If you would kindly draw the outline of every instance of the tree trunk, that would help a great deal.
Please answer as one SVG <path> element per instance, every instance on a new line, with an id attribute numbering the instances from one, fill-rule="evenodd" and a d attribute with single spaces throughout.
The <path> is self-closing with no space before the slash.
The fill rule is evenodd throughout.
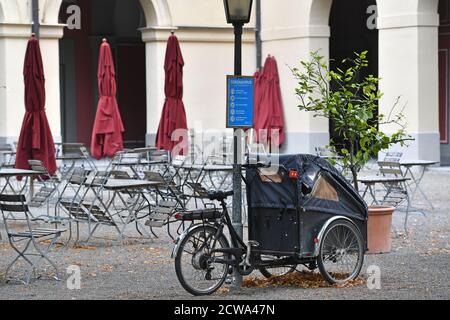
<path id="1" fill-rule="evenodd" d="M 350 140 L 350 169 L 352 174 L 353 180 L 353 184 L 357 192 L 358 191 L 359 193 L 359 187 L 357 177 L 357 170 L 354 161 L 354 145 L 353 140 Z"/>
<path id="2" fill-rule="evenodd" d="M 355 188 L 358 193 L 359 191 L 359 186 L 357 176 L 357 172 L 354 166 L 352 166 L 351 171 L 353 179 L 353 183 Z"/>

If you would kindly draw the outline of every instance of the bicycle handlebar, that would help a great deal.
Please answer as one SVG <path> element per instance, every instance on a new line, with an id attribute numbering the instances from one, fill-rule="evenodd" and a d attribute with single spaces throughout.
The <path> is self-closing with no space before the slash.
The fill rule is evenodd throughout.
<path id="1" fill-rule="evenodd" d="M 265 163 L 259 162 L 257 163 L 247 163 L 242 165 L 243 168 L 253 169 L 264 168 L 268 168 L 271 166 Z"/>

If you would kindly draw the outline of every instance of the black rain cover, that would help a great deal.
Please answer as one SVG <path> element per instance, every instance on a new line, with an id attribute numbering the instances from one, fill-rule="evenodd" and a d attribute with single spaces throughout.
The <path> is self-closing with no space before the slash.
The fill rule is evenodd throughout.
<path id="1" fill-rule="evenodd" d="M 341 215 L 356 219 L 365 221 L 367 218 L 367 205 L 353 187 L 329 162 L 319 157 L 312 155 L 279 155 L 279 164 L 288 170 L 286 171 L 294 170 L 298 171 L 299 179 L 290 179 L 287 173 L 283 177 L 282 183 L 270 183 L 264 182 L 260 179 L 258 170 L 254 169 L 247 169 L 246 178 L 250 186 L 247 190 L 247 198 L 250 208 L 266 208 L 295 209 L 302 206 L 306 211 L 321 212 L 336 215 Z M 303 185 L 313 188 L 319 176 L 321 176 L 336 191 L 339 201 L 333 201 L 314 197 L 310 194 L 305 196 L 301 191 Z M 278 155 L 269 155 L 265 158 L 270 159 Z"/>

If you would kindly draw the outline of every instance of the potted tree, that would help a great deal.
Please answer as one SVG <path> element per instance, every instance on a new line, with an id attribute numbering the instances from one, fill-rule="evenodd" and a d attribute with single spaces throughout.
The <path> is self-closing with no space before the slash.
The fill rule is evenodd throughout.
<path id="1" fill-rule="evenodd" d="M 389 115 L 377 114 L 377 106 L 382 94 L 378 89 L 379 79 L 372 75 L 362 76 L 364 69 L 368 67 L 367 50 L 341 62 L 344 68 L 330 69 L 319 52 L 312 52 L 310 60 L 301 62 L 301 69 L 297 68 L 291 69 L 298 82 L 296 94 L 300 102 L 298 108 L 303 111 L 313 112 L 315 117 L 325 117 L 332 121 L 337 134 L 342 138 L 341 143 L 330 140 L 330 146 L 339 153 L 343 167 L 350 175 L 354 188 L 359 191 L 358 174 L 371 157 L 395 144 L 405 145 L 406 140 L 413 140 L 405 131 L 406 125 L 402 110 L 394 110 L 399 106 L 400 96 L 396 101 Z M 373 207 L 369 207 L 368 238 L 369 252 L 385 252 L 390 251 L 390 236 L 392 214 L 395 208 L 389 207 Z M 379 125 L 388 124 L 397 126 L 397 131 L 389 135 L 379 130 Z"/>

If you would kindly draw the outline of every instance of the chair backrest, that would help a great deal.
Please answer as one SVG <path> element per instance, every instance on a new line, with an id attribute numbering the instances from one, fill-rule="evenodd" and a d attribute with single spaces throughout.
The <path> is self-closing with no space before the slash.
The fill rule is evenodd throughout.
<path id="1" fill-rule="evenodd" d="M 192 182 L 188 182 L 188 184 L 192 190 L 193 194 L 193 196 L 199 198 L 207 199 L 209 198 L 208 191 L 201 183 Z"/>
<path id="2" fill-rule="evenodd" d="M 317 156 L 322 157 L 327 157 L 334 156 L 336 155 L 336 151 L 333 147 L 329 146 L 320 146 L 315 148 Z"/>
<path id="3" fill-rule="evenodd" d="M 399 152 L 387 152 L 385 156 L 384 161 L 389 162 L 398 162 L 400 161 L 402 156 L 403 156 L 403 153 Z"/>
<path id="4" fill-rule="evenodd" d="M 97 185 L 102 185 L 106 184 L 111 173 L 110 171 L 97 171 L 92 181 L 92 184 Z"/>
<path id="5" fill-rule="evenodd" d="M 162 184 L 166 184 L 167 183 L 163 176 L 162 176 L 160 172 L 150 171 L 146 171 L 144 174 L 146 180 L 150 181 L 154 181 Z"/>
<path id="6" fill-rule="evenodd" d="M 81 148 L 82 148 L 86 149 L 83 143 L 63 143 L 61 146 L 63 155 L 75 155 L 82 156 L 83 154 Z"/>
<path id="7" fill-rule="evenodd" d="M 50 176 L 49 172 L 48 171 L 44 165 L 42 161 L 38 160 L 28 160 L 29 165 L 30 165 L 32 170 L 35 171 L 42 173 L 43 175 L 47 175 Z"/>
<path id="8" fill-rule="evenodd" d="M 29 216 L 29 209 L 26 203 L 26 199 L 25 195 L 0 194 L 0 210 L 2 214 L 5 227 L 7 233 L 10 234 L 9 227 L 9 220 L 17 220 L 15 219 L 9 219 L 10 215 L 5 213 L 21 213 L 25 214 L 25 217 L 30 231 L 31 227 Z"/>
<path id="9" fill-rule="evenodd" d="M 153 149 L 148 152 L 148 159 L 151 161 L 161 161 L 168 162 L 169 156 L 168 152 L 164 150 L 161 150 Z"/>
<path id="10" fill-rule="evenodd" d="M 80 150 L 81 155 L 85 157 L 85 158 L 89 158 L 90 156 L 89 152 L 85 146 L 80 146 L 79 150 Z"/>
<path id="11" fill-rule="evenodd" d="M 381 174 L 384 176 L 389 176 L 389 175 L 398 177 L 402 177 L 403 173 L 399 161 L 379 161 L 378 163 L 380 175 Z"/>
<path id="12" fill-rule="evenodd" d="M 115 166 L 120 166 L 129 163 L 138 163 L 143 159 L 145 159 L 145 153 L 135 152 L 132 150 L 124 150 L 124 151 L 117 153 L 113 161 Z"/>
<path id="13" fill-rule="evenodd" d="M 82 184 L 86 181 L 88 174 L 89 176 L 90 171 L 83 168 L 75 168 L 72 172 L 71 177 L 70 175 L 69 182 L 72 184 L 80 185 Z"/>
<path id="14" fill-rule="evenodd" d="M 3 165 L 10 165 L 14 164 L 15 160 L 15 149 L 12 144 L 0 144 L 0 167 L 3 163 Z"/>
<path id="15" fill-rule="evenodd" d="M 0 144 L 0 151 L 12 151 L 10 152 L 14 151 L 13 146 L 10 144 Z"/>
<path id="16" fill-rule="evenodd" d="M 115 179 L 133 179 L 127 171 L 119 170 L 113 170 L 110 172 L 110 176 Z"/>
<path id="17" fill-rule="evenodd" d="M 394 181 L 390 182 L 384 183 L 384 185 L 386 192 L 381 202 L 384 205 L 389 205 L 395 207 L 397 207 L 405 201 L 407 201 L 408 193 L 407 186 L 404 181 Z M 400 178 L 404 176 L 402 170 L 399 159 L 393 159 L 393 161 L 378 161 L 379 169 L 380 173 L 384 176 L 392 176 Z"/>

